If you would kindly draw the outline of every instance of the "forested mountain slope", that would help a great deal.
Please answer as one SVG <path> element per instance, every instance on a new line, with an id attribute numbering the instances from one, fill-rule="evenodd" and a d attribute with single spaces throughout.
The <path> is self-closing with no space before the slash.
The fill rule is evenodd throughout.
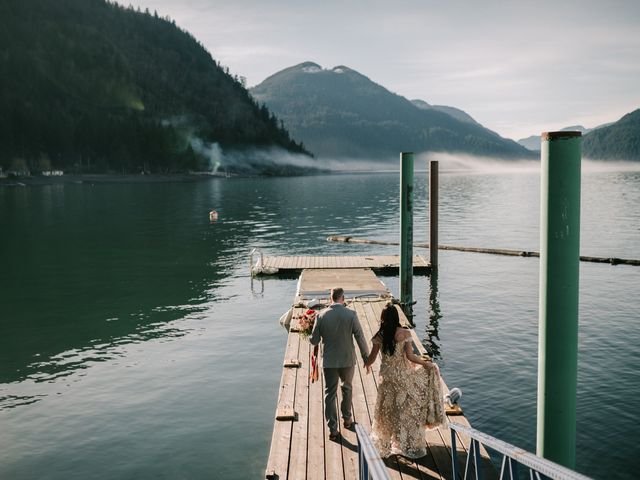
<path id="1" fill-rule="evenodd" d="M 306 62 L 278 72 L 250 90 L 257 100 L 266 104 L 284 123 L 287 128 L 319 157 L 336 158 L 378 159 L 383 160 L 396 159 L 399 151 L 428 152 L 452 152 L 508 158 L 534 158 L 533 154 L 513 141 L 503 138 L 466 117 L 461 119 L 462 112 L 457 109 L 441 110 L 430 106 L 416 105 L 404 97 L 393 93 L 356 71 L 344 66 L 325 69 L 312 62 Z"/>
<path id="2" fill-rule="evenodd" d="M 583 156 L 589 158 L 601 160 L 613 160 L 640 161 L 640 108 L 627 114 L 613 124 L 599 128 L 586 134 L 583 139 Z"/>
<path id="3" fill-rule="evenodd" d="M 0 5 L 0 165 L 6 169 L 24 167 L 35 169 L 57 168 L 79 172 L 138 172 L 142 170 L 157 172 L 199 170 L 225 161 L 220 152 L 235 151 L 233 163 L 225 166 L 232 170 L 252 162 L 251 150 L 276 148 L 306 154 L 302 145 L 295 142 L 266 107 L 258 105 L 247 92 L 240 77 L 231 77 L 192 36 L 165 18 L 98 0 L 3 0 Z"/>

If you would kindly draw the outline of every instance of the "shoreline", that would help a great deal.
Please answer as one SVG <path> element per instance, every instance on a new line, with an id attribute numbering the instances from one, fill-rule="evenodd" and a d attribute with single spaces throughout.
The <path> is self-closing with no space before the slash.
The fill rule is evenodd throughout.
<path id="1" fill-rule="evenodd" d="M 90 185 L 101 184 L 111 184 L 120 183 L 124 184 L 143 183 L 182 183 L 193 182 L 215 178 L 226 178 L 225 176 L 219 175 L 185 174 L 127 174 L 123 175 L 113 174 L 66 174 L 61 176 L 35 176 L 7 178 L 9 177 L 0 178 L 0 187 L 46 186 L 55 185 L 90 184 Z"/>

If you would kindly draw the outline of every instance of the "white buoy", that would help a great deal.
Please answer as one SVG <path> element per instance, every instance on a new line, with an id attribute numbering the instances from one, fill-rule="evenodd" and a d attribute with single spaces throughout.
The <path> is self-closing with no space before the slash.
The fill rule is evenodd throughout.
<path id="1" fill-rule="evenodd" d="M 452 388 L 446 396 L 445 394 L 445 402 L 449 404 L 450 405 L 454 405 L 458 404 L 462 396 L 462 392 L 461 389 L 456 387 L 457 388 Z"/>
<path id="2" fill-rule="evenodd" d="M 209 218 L 211 222 L 215 222 L 218 218 L 218 214 L 216 210 L 211 210 L 209 213 Z"/>

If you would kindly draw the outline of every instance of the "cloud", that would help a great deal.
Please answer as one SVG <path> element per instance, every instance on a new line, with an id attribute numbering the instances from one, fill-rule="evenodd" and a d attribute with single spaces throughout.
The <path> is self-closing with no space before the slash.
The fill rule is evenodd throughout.
<path id="1" fill-rule="evenodd" d="M 246 77 L 249 85 L 255 85 L 279 70 L 306 60 L 312 60 L 324 65 L 346 65 L 359 71 L 392 91 L 408 98 L 421 98 L 431 103 L 455 106 L 468 112 L 481 123 L 507 137 L 518 138 L 537 131 L 540 124 L 589 123 L 595 112 L 628 112 L 640 105 L 640 95 L 636 85 L 640 70 L 637 54 L 640 49 L 640 3 L 634 0 L 578 1 L 505 2 L 497 0 L 481 2 L 445 2 L 432 0 L 364 1 L 340 2 L 333 0 L 321 2 L 242 0 L 227 2 L 220 0 L 132 0 L 175 19 L 177 24 L 189 31 L 235 74 Z"/>
<path id="2" fill-rule="evenodd" d="M 217 48 L 213 51 L 221 58 L 239 59 L 243 58 L 259 56 L 276 56 L 286 54 L 283 50 L 276 48 L 258 44 L 253 44 L 249 45 L 233 46 L 228 45 Z"/>

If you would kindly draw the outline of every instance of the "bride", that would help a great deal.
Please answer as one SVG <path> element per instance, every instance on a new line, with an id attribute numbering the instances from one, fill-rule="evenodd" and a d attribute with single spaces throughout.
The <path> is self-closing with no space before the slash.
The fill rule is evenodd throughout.
<path id="1" fill-rule="evenodd" d="M 410 331 L 400 326 L 398 311 L 394 304 L 387 304 L 382 311 L 380 329 L 372 339 L 373 347 L 365 366 L 369 373 L 379 351 L 381 353 L 380 382 L 378 390 L 372 429 L 372 437 L 374 444 L 383 458 L 396 453 L 412 458 L 419 458 L 426 455 L 425 427 L 432 428 L 446 424 L 447 420 L 445 413 L 440 375 L 437 365 L 414 354 Z"/>

